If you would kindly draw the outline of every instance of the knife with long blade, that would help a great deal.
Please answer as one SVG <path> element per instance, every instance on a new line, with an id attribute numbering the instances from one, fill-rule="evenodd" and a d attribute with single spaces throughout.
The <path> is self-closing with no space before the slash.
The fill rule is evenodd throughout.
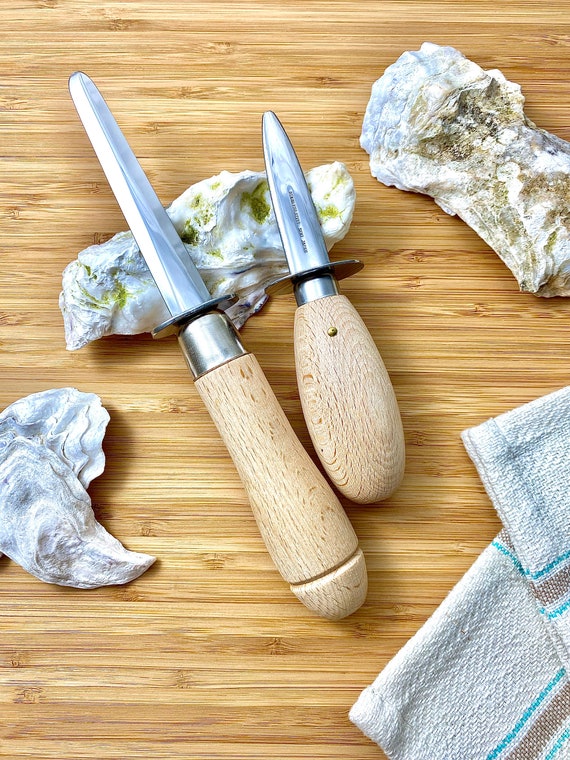
<path id="1" fill-rule="evenodd" d="M 356 610 L 366 597 L 367 581 L 365 561 L 352 526 L 334 493 L 297 438 L 254 356 L 245 350 L 232 323 L 222 310 L 224 303 L 212 298 L 173 225 L 99 91 L 87 75 L 77 71 L 69 79 L 70 93 L 82 123 L 135 239 L 172 317 L 153 331 L 156 336 L 175 332 L 196 386 L 232 458 L 246 490 L 254 515 L 273 561 L 293 592 L 309 609 L 326 618 L 339 619 Z"/>
<path id="2" fill-rule="evenodd" d="M 294 345 L 298 387 L 306 423 L 316 451 L 331 481 L 344 496 L 358 503 L 371 503 L 387 498 L 400 484 L 404 472 L 405 450 L 402 423 L 393 387 L 383 361 L 365 324 L 348 299 L 339 292 L 337 280 L 358 271 L 360 263 L 352 260 L 331 263 L 322 233 L 317 213 L 301 167 L 292 145 L 280 121 L 271 110 L 263 115 L 262 127 L 263 147 L 270 195 L 291 275 L 276 283 L 275 292 L 287 281 L 292 285 L 298 307 L 295 314 Z"/>

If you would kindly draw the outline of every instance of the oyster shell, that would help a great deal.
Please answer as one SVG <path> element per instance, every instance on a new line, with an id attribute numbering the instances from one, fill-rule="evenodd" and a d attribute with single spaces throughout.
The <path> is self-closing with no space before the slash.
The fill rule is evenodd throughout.
<path id="1" fill-rule="evenodd" d="M 567 207 L 570 194 L 570 144 L 538 127 L 523 112 L 524 99 L 520 86 L 507 80 L 499 70 L 484 70 L 455 49 L 425 42 L 418 51 L 406 51 L 374 84 L 363 122 L 361 145 L 370 155 L 371 173 L 383 183 L 404 190 L 430 195 L 443 210 L 462 219 L 494 250 L 513 273 L 521 290 L 544 296 L 570 295 L 570 214 Z"/>
<path id="2" fill-rule="evenodd" d="M 265 303 L 267 285 L 288 271 L 264 173 L 248 171 L 235 173 L 225 172 L 191 186 L 166 209 L 213 297 L 236 293 L 240 300 L 227 312 L 238 328 Z M 66 345 L 69 350 L 76 350 L 105 335 L 149 332 L 170 315 L 130 232 L 121 232 L 103 244 L 91 246 L 79 253 L 78 258 L 65 267 L 59 303 L 64 320 Z M 355 200 L 354 183 L 343 163 L 335 162 L 310 170 L 306 177 L 319 217 L 328 248 L 344 237 L 351 223 Z"/>
<path id="3" fill-rule="evenodd" d="M 92 480 L 103 472 L 105 461 L 102 445 L 105 430 L 109 421 L 109 415 L 96 394 L 79 392 L 74 387 L 48 390 L 29 395 L 13 403 L 0 414 L 0 458 L 11 440 L 20 437 L 36 441 L 54 452 L 74 473 L 85 489 Z"/>
<path id="4" fill-rule="evenodd" d="M 0 550 L 32 574 L 46 582 L 83 588 L 125 583 L 139 576 L 155 561 L 154 557 L 127 550 L 96 521 L 86 489 L 92 479 L 103 471 L 105 460 L 101 443 L 110 417 L 95 394 L 82 393 L 72 388 L 61 388 L 33 394 L 17 401 L 0 414 Z"/>

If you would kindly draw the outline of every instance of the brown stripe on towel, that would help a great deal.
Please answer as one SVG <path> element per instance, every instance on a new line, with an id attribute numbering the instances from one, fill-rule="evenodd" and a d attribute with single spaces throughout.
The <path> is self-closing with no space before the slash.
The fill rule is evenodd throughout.
<path id="1" fill-rule="evenodd" d="M 535 596 L 543 606 L 547 606 L 552 605 L 570 595 L 570 565 L 566 565 L 552 575 L 549 576 L 542 581 L 531 581 L 530 584 Z M 505 529 L 502 529 L 495 539 L 502 544 L 516 555 L 516 551 L 508 533 Z"/>
<path id="2" fill-rule="evenodd" d="M 496 540 L 502 544 L 516 555 L 515 548 L 506 529 L 503 528 L 496 537 Z"/>
<path id="3" fill-rule="evenodd" d="M 569 716 L 570 712 L 570 682 L 565 679 L 565 683 L 531 724 L 517 746 L 508 754 L 503 756 L 502 760 L 535 760 L 546 746 L 552 739 Z"/>
<path id="4" fill-rule="evenodd" d="M 544 605 L 551 605 L 567 596 L 570 590 L 570 566 L 567 565 L 543 581 L 541 582 L 533 582 L 532 586 L 537 599 Z"/>

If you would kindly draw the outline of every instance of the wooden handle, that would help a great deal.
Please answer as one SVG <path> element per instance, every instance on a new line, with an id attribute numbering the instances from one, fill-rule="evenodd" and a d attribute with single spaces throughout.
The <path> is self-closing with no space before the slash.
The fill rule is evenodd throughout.
<path id="1" fill-rule="evenodd" d="M 296 436 L 254 356 L 247 354 L 220 366 L 196 380 L 196 386 L 218 429 L 245 486 L 255 518 L 273 561 L 295 594 L 309 609 L 326 618 L 339 619 L 355 611 L 364 601 L 367 589 L 367 577 L 364 557 L 358 547 L 358 539 L 338 499 Z"/>
<path id="2" fill-rule="evenodd" d="M 295 317 L 295 352 L 298 386 L 305 418 L 316 451 L 330 479 L 342 494 L 355 502 L 368 503 L 379 501 L 389 496 L 399 485 L 403 476 L 405 460 L 404 436 L 399 410 L 391 382 L 381 357 L 364 323 L 348 299 L 340 294 L 308 302 L 298 308 Z"/>

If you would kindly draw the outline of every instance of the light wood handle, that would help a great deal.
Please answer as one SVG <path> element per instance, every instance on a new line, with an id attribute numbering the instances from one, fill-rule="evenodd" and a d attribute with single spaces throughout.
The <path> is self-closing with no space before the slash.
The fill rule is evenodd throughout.
<path id="1" fill-rule="evenodd" d="M 399 485 L 403 476 L 405 461 L 405 447 L 401 418 L 391 381 L 374 341 L 356 310 L 344 295 L 334 295 L 306 303 L 297 309 L 295 317 L 295 352 L 298 386 L 305 419 L 316 451 L 329 477 L 338 490 L 349 499 L 361 503 L 372 503 L 387 498 Z"/>
<path id="2" fill-rule="evenodd" d="M 358 546 L 358 539 L 338 499 L 296 436 L 254 356 L 247 354 L 220 366 L 196 380 L 196 386 L 215 423 L 241 477 L 260 531 L 275 564 L 295 595 L 311 610 L 328 619 L 339 619 L 355 611 L 365 599 L 367 588 L 367 576 L 364 558 Z"/>

